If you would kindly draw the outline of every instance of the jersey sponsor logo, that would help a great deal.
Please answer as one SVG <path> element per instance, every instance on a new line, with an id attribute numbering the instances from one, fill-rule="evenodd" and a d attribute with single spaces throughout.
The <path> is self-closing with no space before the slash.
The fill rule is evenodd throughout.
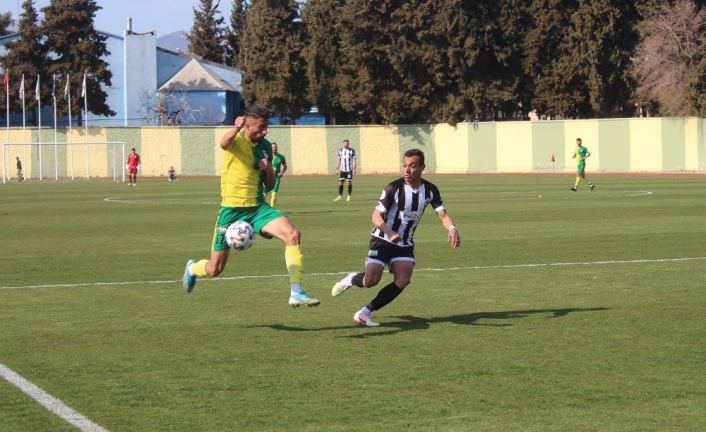
<path id="1" fill-rule="evenodd" d="M 408 222 L 413 221 L 419 219 L 421 215 L 420 214 L 419 212 L 408 212 L 400 211 L 399 214 L 399 219 L 405 222 Z"/>
<path id="2" fill-rule="evenodd" d="M 368 257 L 376 257 L 378 255 L 378 251 L 376 250 L 369 250 L 368 255 Z"/>
<path id="3" fill-rule="evenodd" d="M 221 233 L 225 233 L 227 231 L 227 227 L 217 227 L 217 232 Z"/>

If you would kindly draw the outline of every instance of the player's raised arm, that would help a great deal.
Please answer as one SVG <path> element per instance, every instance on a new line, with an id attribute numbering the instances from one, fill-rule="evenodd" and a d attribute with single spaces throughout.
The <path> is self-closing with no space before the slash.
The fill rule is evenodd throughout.
<path id="1" fill-rule="evenodd" d="M 234 128 L 230 130 L 223 136 L 221 140 L 220 147 L 224 150 L 228 150 L 232 149 L 235 145 L 235 139 L 234 139 L 237 134 L 243 127 L 245 123 L 245 116 L 238 116 L 234 121 Z"/>

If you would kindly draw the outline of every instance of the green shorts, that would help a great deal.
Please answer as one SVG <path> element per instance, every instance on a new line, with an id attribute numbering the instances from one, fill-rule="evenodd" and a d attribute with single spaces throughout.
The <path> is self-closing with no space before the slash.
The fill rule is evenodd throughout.
<path id="1" fill-rule="evenodd" d="M 262 228 L 271 221 L 285 215 L 283 213 L 271 207 L 265 203 L 252 207 L 225 207 L 221 206 L 214 234 L 212 251 L 224 251 L 229 248 L 225 238 L 225 233 L 228 226 L 237 221 L 245 221 L 251 224 L 256 232 L 263 237 L 268 239 L 273 237 L 261 232 Z"/>
<path id="2" fill-rule="evenodd" d="M 276 177 L 275 182 L 273 187 L 270 191 L 274 192 L 278 192 L 278 191 L 280 184 L 281 177 Z"/>
<path id="3" fill-rule="evenodd" d="M 584 174 L 585 172 L 585 161 L 581 161 L 577 166 L 577 174 Z"/>

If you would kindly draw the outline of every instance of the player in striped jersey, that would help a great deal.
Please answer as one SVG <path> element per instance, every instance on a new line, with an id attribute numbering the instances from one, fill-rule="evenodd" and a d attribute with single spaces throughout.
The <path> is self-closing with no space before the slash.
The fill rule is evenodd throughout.
<path id="1" fill-rule="evenodd" d="M 380 282 L 386 264 L 395 279 L 379 291 L 378 295 L 366 306 L 354 314 L 354 321 L 361 325 L 373 327 L 380 324 L 371 320 L 370 314 L 392 302 L 410 282 L 415 264 L 413 235 L 427 206 L 431 205 L 444 226 L 448 231 L 447 240 L 454 249 L 459 247 L 461 240 L 453 220 L 446 210 L 438 189 L 435 185 L 421 178 L 424 167 L 424 153 L 420 150 L 415 149 L 405 152 L 403 159 L 403 177 L 390 183 L 385 187 L 372 215 L 373 229 L 364 273 L 352 272 L 333 286 L 332 295 L 337 296 L 352 286 L 363 287 L 374 287 Z"/>
<path id="2" fill-rule="evenodd" d="M 265 188 L 272 189 L 275 183 L 275 175 L 270 161 L 272 157 L 272 145 L 264 138 L 267 134 L 269 111 L 261 107 L 254 106 L 247 109 L 244 115 L 235 119 L 233 128 L 222 137 L 220 145 L 223 152 L 223 166 L 221 174 L 221 188 L 222 202 L 215 228 L 210 259 L 203 259 L 196 262 L 191 260 L 187 262 L 183 278 L 183 287 L 186 292 L 191 292 L 195 285 L 197 277 L 214 277 L 219 275 L 224 269 L 228 260 L 230 249 L 224 237 L 228 226 L 237 221 L 245 221 L 251 224 L 257 233 L 266 238 L 276 237 L 285 244 L 285 262 L 289 273 L 290 285 L 289 304 L 294 307 L 304 306 L 317 306 L 320 301 L 310 297 L 302 290 L 303 269 L 300 242 L 301 233 L 291 223 L 286 216 L 266 203 L 263 196 Z"/>
<path id="3" fill-rule="evenodd" d="M 349 140 L 343 140 L 343 148 L 339 149 L 336 170 L 339 177 L 338 197 L 333 201 L 340 201 L 342 197 L 344 182 L 348 180 L 348 195 L 346 201 L 350 201 L 352 192 L 352 181 L 353 175 L 356 169 L 356 163 L 355 150 L 349 147 Z"/>

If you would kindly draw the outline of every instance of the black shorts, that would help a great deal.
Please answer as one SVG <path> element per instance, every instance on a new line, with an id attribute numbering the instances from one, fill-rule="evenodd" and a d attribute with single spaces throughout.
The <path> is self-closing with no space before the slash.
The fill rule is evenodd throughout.
<path id="1" fill-rule="evenodd" d="M 353 172 L 351 171 L 340 171 L 339 174 L 339 180 L 340 182 L 347 181 L 352 182 L 353 174 Z"/>
<path id="2" fill-rule="evenodd" d="M 374 263 L 384 266 L 389 266 L 396 261 L 410 261 L 416 264 L 414 248 L 413 246 L 401 247 L 375 237 L 373 237 L 370 242 L 368 254 L 366 260 L 366 264 Z"/>

